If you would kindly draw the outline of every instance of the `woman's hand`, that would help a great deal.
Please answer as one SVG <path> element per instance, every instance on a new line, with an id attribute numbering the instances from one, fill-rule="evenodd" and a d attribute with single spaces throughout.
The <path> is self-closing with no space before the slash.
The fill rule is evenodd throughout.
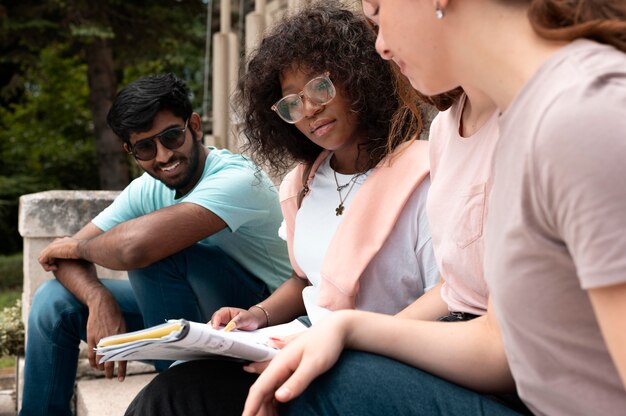
<path id="1" fill-rule="evenodd" d="M 244 330 L 249 331 L 258 329 L 266 325 L 267 320 L 265 314 L 261 311 L 257 312 L 233 307 L 222 307 L 213 314 L 210 321 L 210 325 L 215 329 L 219 328 L 222 325 L 226 325 L 232 321 L 236 324 L 235 328 L 239 330 Z"/>
<path id="2" fill-rule="evenodd" d="M 286 402 L 296 397 L 318 376 L 332 367 L 340 355 L 344 347 L 349 330 L 349 318 L 342 312 L 335 312 L 306 331 L 288 343 L 282 351 L 270 361 L 268 365 L 251 388 L 243 412 L 244 416 L 273 414 L 274 408 L 274 399 L 282 402 Z"/>
<path id="3" fill-rule="evenodd" d="M 282 338 L 270 338 L 271 347 L 272 346 L 279 349 L 283 349 L 285 346 L 304 333 L 304 331 L 299 333 L 290 335 Z M 260 374 L 267 368 L 271 361 L 270 359 L 266 361 L 258 362 L 252 362 L 248 364 L 243 367 L 244 371 L 249 373 Z"/>

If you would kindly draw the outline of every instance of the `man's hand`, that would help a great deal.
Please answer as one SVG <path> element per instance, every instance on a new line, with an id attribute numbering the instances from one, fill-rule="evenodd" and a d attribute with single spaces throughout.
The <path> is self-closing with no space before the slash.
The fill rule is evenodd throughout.
<path id="1" fill-rule="evenodd" d="M 126 332 L 126 325 L 122 314 L 116 301 L 108 291 L 103 291 L 100 296 L 95 296 L 93 301 L 88 305 L 89 311 L 89 315 L 87 325 L 88 356 L 91 367 L 104 371 L 106 378 L 113 378 L 115 362 L 110 362 L 98 364 L 99 357 L 96 354 L 94 349 L 101 338 Z M 126 373 L 126 361 L 120 361 L 118 365 L 117 377 L 119 381 L 123 381 Z"/>
<path id="2" fill-rule="evenodd" d="M 80 241 L 74 238 L 69 237 L 57 238 L 41 252 L 38 260 L 42 267 L 47 271 L 56 271 L 57 269 L 56 259 L 79 259 L 81 258 L 78 251 L 78 245 Z"/>
<path id="3" fill-rule="evenodd" d="M 97 365 L 98 358 L 95 353 L 94 349 L 101 338 L 126 332 L 126 325 L 118 304 L 113 296 L 99 280 L 94 265 L 82 256 L 79 249 L 79 244 L 94 239 L 104 233 L 91 222 L 72 237 L 56 239 L 40 253 L 39 262 L 46 271 L 53 271 L 58 281 L 81 302 L 88 308 L 87 332 L 88 356 L 91 367 L 104 370 L 106 378 L 112 378 L 114 371 L 114 362 Z M 118 380 L 123 381 L 126 371 L 126 363 L 121 361 L 118 367 Z"/>

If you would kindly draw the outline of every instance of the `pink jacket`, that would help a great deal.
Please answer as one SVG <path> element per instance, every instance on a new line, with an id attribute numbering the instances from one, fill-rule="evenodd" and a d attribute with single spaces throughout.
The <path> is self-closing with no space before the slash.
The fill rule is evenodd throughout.
<path id="1" fill-rule="evenodd" d="M 394 226 L 410 196 L 429 173 L 428 141 L 414 141 L 402 145 L 392 154 L 379 163 L 358 191 L 330 243 L 321 269 L 320 306 L 331 310 L 354 309 L 356 295 L 359 288 L 359 278 L 367 266 L 383 245 Z M 298 196 L 303 190 L 306 165 L 300 164 L 287 174 L 280 187 L 280 202 L 285 221 L 289 255 L 294 271 L 301 277 L 306 278 L 295 260 L 293 252 L 293 243 L 295 219 L 299 205 Z M 317 169 L 331 152 L 323 151 L 313 164 L 306 182 L 307 187 L 311 182 Z"/>

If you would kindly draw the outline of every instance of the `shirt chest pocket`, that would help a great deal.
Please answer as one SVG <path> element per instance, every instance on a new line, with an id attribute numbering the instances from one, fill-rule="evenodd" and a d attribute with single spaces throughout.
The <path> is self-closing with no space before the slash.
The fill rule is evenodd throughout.
<path id="1" fill-rule="evenodd" d="M 471 186 L 460 198 L 456 225 L 453 230 L 455 242 L 459 248 L 464 248 L 479 239 L 483 233 L 484 220 L 486 205 L 486 183 Z"/>

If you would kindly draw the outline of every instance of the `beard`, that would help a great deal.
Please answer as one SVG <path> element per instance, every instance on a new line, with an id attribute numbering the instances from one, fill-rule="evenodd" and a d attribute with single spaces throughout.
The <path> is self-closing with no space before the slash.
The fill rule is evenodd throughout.
<path id="1" fill-rule="evenodd" d="M 199 141 L 193 140 L 194 144 L 190 152 L 188 157 L 182 157 L 169 161 L 167 164 L 178 161 L 182 166 L 186 166 L 186 170 L 180 174 L 178 178 L 166 179 L 157 176 L 151 172 L 148 172 L 152 177 L 162 182 L 167 187 L 172 190 L 176 191 L 176 199 L 182 196 L 180 191 L 189 187 L 194 179 L 197 172 L 196 171 L 198 167 L 200 156 L 200 147 L 202 146 Z"/>

